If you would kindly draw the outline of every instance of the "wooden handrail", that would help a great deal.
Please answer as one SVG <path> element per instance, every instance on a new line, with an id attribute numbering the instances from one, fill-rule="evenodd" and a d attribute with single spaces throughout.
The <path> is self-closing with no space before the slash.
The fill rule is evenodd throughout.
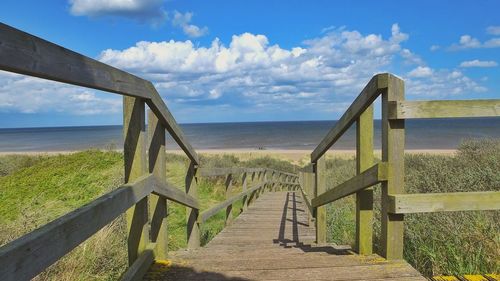
<path id="1" fill-rule="evenodd" d="M 222 202 L 221 202 L 207 210 L 203 211 L 200 215 L 198 221 L 199 223 L 203 223 L 211 217 L 218 213 L 218 212 L 231 205 L 235 202 L 252 193 L 263 187 L 266 183 L 259 183 L 253 187 L 234 196 Z"/>
<path id="2" fill-rule="evenodd" d="M 315 162 L 339 139 L 356 120 L 367 107 L 371 105 L 376 98 L 381 94 L 381 90 L 387 88 L 389 78 L 392 74 L 384 73 L 375 75 L 368 83 L 351 105 L 337 122 L 335 125 L 327 134 L 318 145 L 311 154 L 311 162 Z"/>
<path id="3" fill-rule="evenodd" d="M 415 213 L 445 211 L 488 210 L 500 209 L 500 192 L 473 192 L 414 194 L 404 194 L 404 146 L 405 120 L 419 118 L 496 117 L 500 116 L 500 99 L 478 100 L 456 100 L 410 101 L 404 100 L 404 81 L 391 74 L 377 74 L 371 79 L 359 95 L 335 125 L 321 141 L 311 154 L 311 163 L 300 170 L 306 180 L 306 184 L 299 187 L 307 204 L 309 197 L 307 188 L 313 188 L 311 203 L 313 215 L 316 219 L 316 230 L 326 226 L 326 220 L 317 214 L 317 208 L 346 196 L 356 193 L 356 250 L 362 254 L 372 254 L 372 243 L 373 191 L 368 187 L 382 182 L 382 208 L 381 255 L 389 259 L 401 259 L 403 255 L 403 215 L 407 213 Z M 317 194 L 319 189 L 325 185 L 325 166 L 319 164 L 327 150 L 341 137 L 353 123 L 357 123 L 356 140 L 357 144 L 356 153 L 357 175 L 345 182 L 321 194 Z M 382 94 L 382 162 L 371 167 L 373 159 L 373 101 Z M 320 240 L 322 233 L 317 232 L 316 239 Z"/>
<path id="4" fill-rule="evenodd" d="M 202 177 L 208 177 L 223 176 L 231 174 L 238 174 L 247 173 L 262 172 L 266 170 L 263 168 L 247 168 L 243 167 L 221 168 L 208 168 L 200 167 L 198 170 L 198 175 Z"/>
<path id="5" fill-rule="evenodd" d="M 389 102 L 389 119 L 404 119 L 427 118 L 459 118 L 482 117 L 491 117 L 500 116 L 500 99 L 487 99 L 483 100 L 442 100 L 420 101 L 405 101 Z"/>
<path id="6" fill-rule="evenodd" d="M 139 179 L 132 184 L 127 184 L 95 200 L 90 203 L 55 220 L 27 234 L 0 248 L 0 280 L 6 281 L 23 280 L 29 280 L 87 239 L 99 230 L 135 204 L 151 193 L 153 186 L 152 182 L 153 176 L 149 175 Z"/>
<path id="7" fill-rule="evenodd" d="M 166 181 L 162 181 L 154 177 L 152 182 L 153 188 L 153 193 L 180 204 L 194 209 L 200 209 L 200 205 L 197 199 L 186 193 L 181 191 L 181 189 L 174 186 Z"/>
<path id="8" fill-rule="evenodd" d="M 387 176 L 388 170 L 387 163 L 380 162 L 360 174 L 355 176 L 348 180 L 334 187 L 312 199 L 311 203 L 314 208 L 330 203 L 355 193 L 366 188 L 370 187 L 383 181 L 387 181 Z"/>
<path id="9" fill-rule="evenodd" d="M 185 137 L 175 120 L 151 82 L 65 48 L 4 24 L 0 22 L 0 70 L 12 72 L 85 87 L 128 96 L 144 99 L 178 144 L 192 161 L 199 165 L 199 157 Z"/>
<path id="10" fill-rule="evenodd" d="M 486 191 L 484 192 L 464 192 L 442 193 L 411 194 L 391 195 L 389 197 L 388 207 L 390 212 L 396 214 L 419 213 L 423 213 L 449 211 L 467 211 L 490 210 L 500 210 L 500 191 Z"/>

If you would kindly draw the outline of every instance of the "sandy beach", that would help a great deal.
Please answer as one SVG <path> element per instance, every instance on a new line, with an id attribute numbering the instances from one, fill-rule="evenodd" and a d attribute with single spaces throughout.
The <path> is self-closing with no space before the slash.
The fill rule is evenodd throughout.
<path id="1" fill-rule="evenodd" d="M 312 150 L 275 149 L 271 150 L 245 149 L 203 149 L 196 151 L 200 154 L 213 155 L 234 155 L 243 160 L 246 160 L 266 156 L 290 161 L 299 165 L 307 163 L 309 161 Z M 77 151 L 17 151 L 12 152 L 0 152 L 0 156 L 11 155 L 50 155 L 69 154 L 79 152 Z M 428 154 L 451 155 L 455 153 L 455 149 L 410 149 L 405 152 L 411 154 Z M 356 150 L 330 150 L 326 153 L 328 158 L 350 158 L 355 156 Z M 171 153 L 183 155 L 183 151 L 179 149 L 167 150 L 167 153 Z M 381 157 L 381 150 L 375 150 L 374 153 L 376 157 Z"/>

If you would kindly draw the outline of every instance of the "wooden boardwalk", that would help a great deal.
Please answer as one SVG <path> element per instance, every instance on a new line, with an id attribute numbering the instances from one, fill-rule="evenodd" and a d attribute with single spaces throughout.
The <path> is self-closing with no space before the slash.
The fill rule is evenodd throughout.
<path id="1" fill-rule="evenodd" d="M 356 255 L 348 249 L 336 248 L 329 245 L 318 246 L 313 244 L 315 233 L 314 227 L 309 225 L 307 209 L 299 192 L 272 192 L 264 194 L 252 205 L 204 247 L 197 250 L 170 252 L 170 264 L 165 265 L 155 264 L 145 276 L 145 280 L 413 280 L 426 280 L 414 269 L 404 261 L 387 261 L 376 255 L 364 256 Z"/>

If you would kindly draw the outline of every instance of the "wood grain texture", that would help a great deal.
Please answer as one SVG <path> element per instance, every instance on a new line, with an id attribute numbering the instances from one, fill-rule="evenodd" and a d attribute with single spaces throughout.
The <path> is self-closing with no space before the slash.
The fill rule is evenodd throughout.
<path id="1" fill-rule="evenodd" d="M 389 163 L 387 181 L 382 182 L 381 215 L 381 255 L 388 259 L 403 259 L 403 246 L 404 216 L 401 214 L 393 214 L 389 212 L 388 205 L 388 195 L 401 194 L 405 192 L 404 181 L 404 156 L 405 134 L 405 120 L 389 120 L 389 102 L 404 100 L 404 81 L 396 77 L 391 75 L 388 81 L 388 86 L 382 95 L 382 161 Z"/>
<path id="2" fill-rule="evenodd" d="M 245 191 L 231 197 L 222 202 L 221 202 L 207 210 L 203 211 L 200 215 L 199 219 L 199 223 L 203 223 L 211 217 L 218 213 L 220 211 L 246 196 L 248 196 L 253 193 L 256 192 L 263 187 L 264 183 L 259 183 Z"/>
<path id="3" fill-rule="evenodd" d="M 165 180 L 160 180 L 156 178 L 152 181 L 153 183 L 153 192 L 157 195 L 170 200 L 178 203 L 187 207 L 195 209 L 200 209 L 200 203 L 196 198 L 189 194 L 182 192 L 182 190 L 175 186 Z"/>
<path id="4" fill-rule="evenodd" d="M 204 247 L 193 251 L 178 251 L 169 253 L 173 264 L 160 274 L 162 280 L 310 280 L 426 280 L 419 273 L 406 263 L 401 261 L 386 261 L 375 255 L 359 256 L 350 251 L 348 247 L 334 246 L 326 244 L 318 245 L 314 243 L 315 235 L 314 224 L 308 224 L 306 208 L 299 192 L 269 192 L 264 194 L 244 213 L 239 216 Z"/>
<path id="5" fill-rule="evenodd" d="M 326 210 L 326 206 L 319 206 L 314 210 L 313 214 L 315 214 L 316 234 L 316 243 L 321 244 L 326 243 L 327 237 L 327 231 Z M 320 157 L 315 164 L 315 179 L 316 177 L 315 186 L 315 190 L 314 194 L 316 198 L 319 194 L 323 194 L 326 190 L 326 164 L 325 157 Z"/>
<path id="6" fill-rule="evenodd" d="M 443 100 L 421 101 L 393 101 L 388 103 L 389 109 L 389 119 L 404 119 L 427 118 L 454 118 L 477 117 L 496 117 L 500 116 L 500 99 L 487 99 L 483 100 Z"/>
<path id="7" fill-rule="evenodd" d="M 227 199 L 231 198 L 231 192 L 233 179 L 233 175 L 232 174 L 228 174 L 226 177 L 225 186 L 225 197 L 227 202 Z M 224 222 L 226 227 L 228 225 L 231 223 L 233 217 L 232 216 L 232 210 L 233 204 L 231 203 L 229 205 L 228 203 L 226 207 L 225 220 Z M 243 196 L 242 196 L 238 198 L 243 198 Z"/>
<path id="8" fill-rule="evenodd" d="M 447 211 L 467 211 L 490 210 L 500 210 L 500 191 L 489 191 L 487 192 L 465 192 L 443 193 L 409 194 L 389 195 L 389 204 L 388 211 L 395 214 L 418 213 L 438 212 Z"/>
<path id="9" fill-rule="evenodd" d="M 190 159 L 193 162 L 197 165 L 199 165 L 199 157 L 194 149 L 180 128 L 175 119 L 169 110 L 159 94 L 154 87 L 151 90 L 151 94 L 150 99 L 146 100 L 149 107 L 153 110 L 160 121 L 176 142 L 179 146 L 186 154 Z"/>
<path id="10" fill-rule="evenodd" d="M 354 101 L 351 105 L 337 122 L 334 127 L 330 130 L 311 154 L 311 162 L 315 162 L 339 139 L 356 120 L 363 111 L 381 94 L 380 90 L 387 88 L 387 85 L 389 77 L 394 77 L 390 74 L 385 73 L 381 74 L 378 74 L 372 77 L 372 78 Z"/>
<path id="11" fill-rule="evenodd" d="M 125 183 L 133 181 L 147 173 L 145 119 L 145 104 L 143 99 L 125 96 L 123 98 L 123 111 L 124 153 L 124 164 L 125 170 L 124 177 Z M 127 238 L 129 265 L 133 264 L 139 255 L 146 247 L 149 243 L 148 222 L 148 197 L 145 197 L 132 207 L 126 212 L 127 228 Z"/>
<path id="12" fill-rule="evenodd" d="M 136 203 L 144 199 L 152 190 L 152 176 L 139 177 L 134 183 L 127 184 L 99 198 L 84 206 L 61 217 L 27 234 L 0 248 L 0 280 L 28 280 L 32 278 L 84 241 Z"/>
<path id="13" fill-rule="evenodd" d="M 200 247 L 200 227 L 198 222 L 199 218 L 199 209 L 187 207 L 186 210 L 186 220 L 187 224 L 186 227 L 187 241 L 187 245 L 188 249 L 196 249 Z M 197 182 L 197 166 L 195 162 L 191 161 L 188 168 L 185 179 L 185 193 L 196 200 L 198 199 Z"/>
<path id="14" fill-rule="evenodd" d="M 229 174 L 237 175 L 245 173 L 253 173 L 265 171 L 264 170 L 263 168 L 250 168 L 242 167 L 220 168 L 210 168 L 200 167 L 198 170 L 198 176 L 203 177 L 225 176 Z"/>
<path id="15" fill-rule="evenodd" d="M 344 197 L 355 193 L 366 188 L 374 185 L 381 182 L 385 181 L 387 178 L 388 164 L 381 162 L 374 165 L 360 174 L 335 187 L 334 187 L 315 198 L 313 198 L 311 203 L 313 207 L 321 206 L 332 202 Z"/>
<path id="16" fill-rule="evenodd" d="M 373 189 L 369 187 L 356 193 L 356 228 L 355 245 L 356 251 L 360 254 L 367 255 L 372 254 L 373 218 Z M 356 126 L 356 174 L 360 174 L 372 166 L 374 161 L 373 148 L 373 136 L 374 132 L 373 115 L 373 105 L 370 105 L 358 118 Z"/>
<path id="17" fill-rule="evenodd" d="M 166 181 L 165 144 L 166 144 L 165 129 L 159 121 L 155 114 L 150 110 L 148 110 L 148 137 L 149 145 L 148 147 L 149 173 L 154 175 L 158 181 Z M 151 194 L 149 198 L 150 236 L 151 242 L 155 244 L 155 256 L 161 259 L 166 259 L 168 252 L 167 209 L 167 200 L 165 197 L 155 194 Z"/>

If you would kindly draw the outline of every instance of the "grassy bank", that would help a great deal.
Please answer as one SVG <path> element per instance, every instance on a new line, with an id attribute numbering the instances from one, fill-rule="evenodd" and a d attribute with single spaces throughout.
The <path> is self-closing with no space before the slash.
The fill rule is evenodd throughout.
<path id="1" fill-rule="evenodd" d="M 121 153 L 92 150 L 72 154 L 52 156 L 38 156 L 16 155 L 0 157 L 0 245 L 5 244 L 68 212 L 77 208 L 110 191 L 121 184 L 123 176 L 123 159 Z M 119 217 L 80 246 L 36 278 L 38 280 L 116 280 L 125 270 L 127 265 L 126 248 L 125 222 L 123 217 Z M 254 158 L 243 161 L 232 155 L 201 156 L 201 162 L 204 167 L 264 167 L 292 171 L 294 166 L 285 161 L 267 157 Z M 170 215 L 168 220 L 169 248 L 174 250 L 186 247 L 185 208 L 172 202 L 168 207 Z M 224 178 L 201 179 L 198 184 L 198 193 L 203 210 L 225 199 Z M 167 154 L 167 180 L 179 187 L 183 188 L 188 162 L 186 157 L 174 154 Z M 225 212 L 221 211 L 202 226 L 202 244 L 206 243 L 223 228 Z M 241 192 L 241 181 L 236 179 L 231 193 Z M 241 201 L 233 205 L 233 216 L 237 216 L 241 207 Z"/>
<path id="2" fill-rule="evenodd" d="M 0 156 L 0 246 L 94 199 L 120 185 L 123 177 L 123 161 L 121 153 L 90 150 L 73 154 L 54 156 Z M 405 258 L 420 271 L 427 275 L 445 273 L 454 274 L 499 272 L 500 240 L 500 211 L 488 212 L 484 211 L 426 214 L 406 216 L 405 233 Z M 406 189 L 408 193 L 420 193 L 466 191 L 500 190 L 500 141 L 464 142 L 455 156 L 440 155 L 411 154 L 406 156 Z M 116 280 L 127 266 L 124 217 L 119 217 L 38 277 L 37 280 Z M 354 197 L 349 197 L 328 205 L 328 229 L 330 241 L 340 244 L 354 244 Z M 266 167 L 292 172 L 296 167 L 289 162 L 270 157 L 251 157 L 239 158 L 233 155 L 200 155 L 203 167 Z M 169 206 L 169 246 L 172 251 L 186 246 L 185 208 L 172 202 Z M 202 209 L 206 209 L 225 199 L 224 178 L 212 178 L 199 180 L 198 188 Z M 327 163 L 329 188 L 353 176 L 355 172 L 355 158 L 328 158 Z M 174 154 L 167 154 L 167 179 L 177 186 L 183 187 L 188 161 L 185 157 Z M 224 210 L 202 226 L 202 243 L 206 243 L 223 228 Z M 380 189 L 375 187 L 375 227 L 374 241 L 377 249 L 380 232 Z M 241 191 L 241 182 L 237 179 L 232 193 Z M 239 203 L 233 207 L 233 216 L 237 215 L 240 208 Z"/>
<path id="3" fill-rule="evenodd" d="M 500 211 L 475 211 L 473 212 L 461 212 L 422 214 L 413 214 L 405 216 L 405 237 L 404 258 L 426 276 L 444 274 L 500 273 L 500 215 Z M 456 155 L 450 156 L 423 154 L 405 155 L 406 193 L 460 192 L 467 191 L 500 191 L 500 140 L 483 140 L 463 142 Z M 333 243 L 354 245 L 355 231 L 355 198 L 351 196 L 328 205 L 328 236 Z M 333 159 L 327 160 L 329 186 L 334 186 L 355 175 L 355 159 Z M 379 249 L 380 229 L 380 187 L 375 187 L 374 201 L 375 209 L 374 227 L 375 231 L 374 235 L 375 251 Z"/>

